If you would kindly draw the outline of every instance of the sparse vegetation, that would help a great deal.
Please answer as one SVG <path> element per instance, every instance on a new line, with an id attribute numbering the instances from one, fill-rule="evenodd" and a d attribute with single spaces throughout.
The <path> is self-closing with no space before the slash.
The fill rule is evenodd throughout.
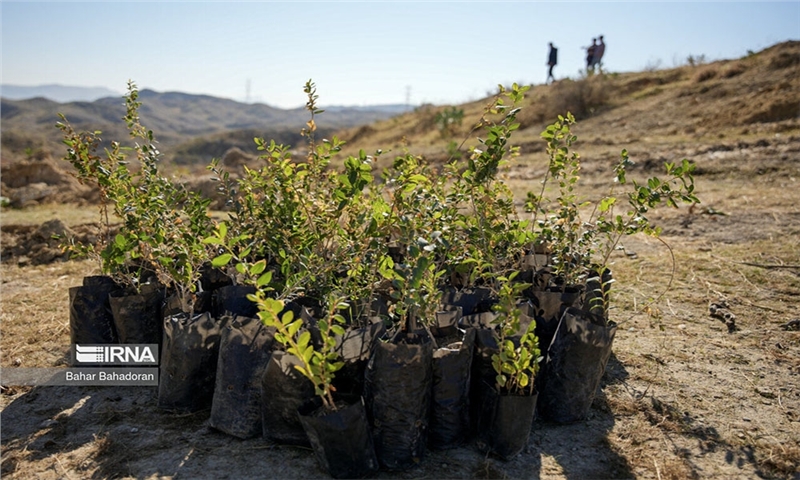
<path id="1" fill-rule="evenodd" d="M 698 55 L 691 55 L 691 54 L 687 57 L 686 62 L 690 67 L 694 67 L 698 66 L 703 65 L 707 62 L 706 58 L 704 54 Z"/>
<path id="2" fill-rule="evenodd" d="M 706 66 L 701 69 L 695 74 L 693 78 L 694 82 L 699 83 L 707 81 L 717 77 L 719 71 L 718 67 L 714 65 L 709 65 L 711 66 Z"/>
<path id="3" fill-rule="evenodd" d="M 450 137 L 456 133 L 458 128 L 460 127 L 463 121 L 464 113 L 463 109 L 460 109 L 454 106 L 451 106 L 443 110 L 436 114 L 434 121 L 440 133 L 444 137 Z"/>

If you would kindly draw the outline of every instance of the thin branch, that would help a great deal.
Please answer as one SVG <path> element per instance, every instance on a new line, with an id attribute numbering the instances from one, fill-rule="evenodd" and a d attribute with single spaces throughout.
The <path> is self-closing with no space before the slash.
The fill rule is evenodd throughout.
<path id="1" fill-rule="evenodd" d="M 657 302 L 666 295 L 667 292 L 671 290 L 672 285 L 676 275 L 677 265 L 674 252 L 671 246 L 658 236 L 652 238 L 654 238 L 663 244 L 668 250 L 671 258 L 672 266 L 672 270 L 670 274 L 668 285 L 666 287 L 657 297 L 643 305 L 639 311 L 634 312 L 630 317 L 617 323 L 618 326 L 624 324 L 640 314 L 643 309 Z"/>
<path id="2" fill-rule="evenodd" d="M 800 265 L 778 265 L 762 264 L 751 262 L 734 262 L 734 263 L 768 269 L 800 269 Z"/>
<path id="3" fill-rule="evenodd" d="M 710 255 L 714 258 L 731 263 L 744 265 L 767 269 L 800 269 L 800 265 L 772 264 L 764 264 L 752 262 L 742 262 L 734 261 L 721 257 L 714 255 Z"/>

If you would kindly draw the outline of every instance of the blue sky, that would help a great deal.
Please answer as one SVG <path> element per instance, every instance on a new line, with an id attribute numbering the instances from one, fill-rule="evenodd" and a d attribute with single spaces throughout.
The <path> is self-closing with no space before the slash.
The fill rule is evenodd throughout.
<path id="1" fill-rule="evenodd" d="M 123 93 L 130 78 L 141 88 L 202 94 L 269 104 L 281 108 L 300 107 L 306 100 L 301 87 L 310 78 L 316 82 L 321 106 L 409 103 L 457 104 L 486 97 L 499 84 L 545 82 L 547 45 L 551 40 L 560 50 L 556 78 L 577 77 L 584 64 L 585 48 L 594 36 L 604 35 L 607 46 L 603 62 L 609 72 L 639 71 L 649 67 L 666 68 L 683 64 L 689 55 L 703 55 L 709 60 L 737 58 L 786 40 L 800 40 L 800 2 L 290 2 L 24 2 L 3 0 L 0 4 L 2 19 L 2 83 L 32 86 L 53 83 L 74 86 L 102 86 Z"/>

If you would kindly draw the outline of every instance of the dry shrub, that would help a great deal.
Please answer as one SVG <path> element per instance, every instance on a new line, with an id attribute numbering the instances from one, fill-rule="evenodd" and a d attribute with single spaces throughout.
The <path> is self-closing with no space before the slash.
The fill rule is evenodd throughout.
<path id="1" fill-rule="evenodd" d="M 714 66 L 709 66 L 700 69 L 693 77 L 693 81 L 696 83 L 700 83 L 714 78 L 719 74 L 718 67 Z"/>
<path id="2" fill-rule="evenodd" d="M 775 70 L 783 69 L 797 65 L 800 65 L 800 53 L 786 52 L 782 52 L 770 59 L 769 68 Z"/>
<path id="3" fill-rule="evenodd" d="M 550 122 L 570 111 L 579 120 L 589 117 L 608 103 L 609 97 L 608 89 L 610 86 L 605 77 L 600 75 L 578 80 L 567 79 L 556 82 L 548 89 L 547 93 L 533 102 L 530 109 L 523 109 L 517 118 L 523 129 L 538 122 Z"/>
<path id="4" fill-rule="evenodd" d="M 657 472 L 658 478 L 665 480 L 682 480 L 690 478 L 698 478 L 698 476 L 682 459 L 671 458 L 664 460 L 664 466 L 659 466 L 657 462 L 653 464 L 657 467 Z"/>
<path id="5" fill-rule="evenodd" d="M 346 140 L 350 143 L 357 143 L 361 141 L 365 138 L 367 138 L 375 134 L 377 131 L 373 126 L 369 125 L 364 125 L 357 128 L 350 138 Z"/>
<path id="6" fill-rule="evenodd" d="M 641 409 L 640 402 L 628 395 L 610 395 L 607 397 L 608 407 L 616 416 L 631 416 L 637 414 Z"/>
<path id="7" fill-rule="evenodd" d="M 235 146 L 228 149 L 222 156 L 221 163 L 224 167 L 238 169 L 244 165 L 250 165 L 254 164 L 256 160 L 255 156 L 247 153 L 237 146 Z"/>
<path id="8" fill-rule="evenodd" d="M 745 118 L 743 123 L 747 124 L 758 123 L 776 122 L 786 120 L 790 120 L 800 116 L 800 105 L 793 101 L 789 100 L 782 100 L 780 101 L 774 101 L 764 106 L 756 112 Z"/>
<path id="9" fill-rule="evenodd" d="M 727 67 L 722 73 L 722 78 L 731 78 L 739 75 L 743 73 L 747 70 L 746 66 L 742 62 L 737 62 Z"/>
<path id="10" fill-rule="evenodd" d="M 657 95 L 663 92 L 665 90 L 661 87 L 657 86 L 657 87 L 648 88 L 637 92 L 632 95 L 633 99 L 640 100 L 648 97 Z"/>
<path id="11" fill-rule="evenodd" d="M 0 461 L 0 476 L 8 477 L 16 473 L 19 465 L 27 460 L 28 452 L 22 450 L 16 449 L 14 450 L 4 451 L 2 458 Z"/>
<path id="12" fill-rule="evenodd" d="M 796 444 L 784 444 L 773 450 L 768 457 L 758 462 L 762 468 L 779 475 L 785 475 L 790 478 L 797 473 L 797 468 L 800 463 L 800 447 Z"/>
<path id="13" fill-rule="evenodd" d="M 441 109 L 429 104 L 424 104 L 417 108 L 416 111 L 421 118 L 414 127 L 412 134 L 419 134 L 428 132 L 436 129 L 436 116 Z"/>
<path id="14" fill-rule="evenodd" d="M 129 445 L 107 434 L 95 435 L 94 444 L 96 448 L 95 453 L 95 459 L 99 467 L 96 473 L 102 478 L 117 477 L 130 474 L 129 462 L 136 458 L 136 453 Z"/>

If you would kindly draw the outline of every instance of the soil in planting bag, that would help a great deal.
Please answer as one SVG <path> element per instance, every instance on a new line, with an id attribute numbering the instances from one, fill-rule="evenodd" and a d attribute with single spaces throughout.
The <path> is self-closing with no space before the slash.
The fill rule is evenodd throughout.
<path id="1" fill-rule="evenodd" d="M 563 310 L 569 307 L 581 307 L 583 303 L 583 287 L 566 287 L 563 292 L 561 287 L 550 287 L 542 291 L 529 292 L 528 300 L 532 306 L 530 313 L 536 321 L 535 333 L 539 340 L 540 348 L 543 352 L 549 347 L 559 323 Z"/>
<path id="2" fill-rule="evenodd" d="M 180 313 L 166 317 L 164 321 L 164 331 L 162 347 L 158 396 L 158 405 L 162 410 L 184 413 L 194 412 L 210 407 L 214 391 L 220 340 L 220 321 L 206 312 L 201 314 Z"/>
<path id="3" fill-rule="evenodd" d="M 212 294 L 212 306 L 211 311 L 212 315 L 219 318 L 225 315 L 247 317 L 256 317 L 258 312 L 257 304 L 247 298 L 247 294 L 254 294 L 256 290 L 255 287 L 247 285 L 228 285 L 215 289 Z"/>
<path id="4" fill-rule="evenodd" d="M 523 271 L 536 271 L 542 269 L 546 267 L 550 264 L 551 260 L 551 255 L 544 253 L 528 253 L 523 257 L 522 262 L 522 267 Z"/>
<path id="5" fill-rule="evenodd" d="M 298 408 L 310 399 L 315 396 L 313 384 L 296 369 L 294 365 L 301 366 L 299 358 L 281 351 L 273 352 L 261 379 L 261 406 L 262 434 L 265 439 L 282 444 L 305 446 L 309 446 L 309 442 L 298 417 Z"/>
<path id="6" fill-rule="evenodd" d="M 194 302 L 193 313 L 198 314 L 207 312 L 211 312 L 212 300 L 212 291 L 201 291 L 194 293 Z M 162 314 L 167 317 L 183 313 L 183 309 L 180 298 L 177 294 L 173 293 L 167 296 L 162 307 Z"/>
<path id="7" fill-rule="evenodd" d="M 541 291 L 546 289 L 552 276 L 549 269 L 543 269 L 541 270 L 521 270 L 515 279 L 515 283 L 526 283 L 530 285 L 525 290 L 521 292 L 523 297 L 530 298 L 534 292 Z"/>
<path id="8" fill-rule="evenodd" d="M 455 343 L 446 344 L 433 352 L 433 370 L 432 393 L 428 445 L 434 449 L 443 449 L 455 447 L 462 444 L 469 438 L 470 430 L 470 419 L 469 400 L 472 358 L 476 333 L 476 329 L 469 329 L 463 335 L 461 340 Z"/>
<path id="9" fill-rule="evenodd" d="M 161 344 L 163 336 L 163 318 L 161 309 L 164 299 L 164 289 L 156 284 L 145 284 L 141 286 L 140 293 L 116 296 L 112 294 L 109 299 L 119 343 L 124 344 Z"/>
<path id="10" fill-rule="evenodd" d="M 542 381 L 539 396 L 539 412 L 543 418 L 560 423 L 569 423 L 582 420 L 587 416 L 612 350 L 612 344 L 617 328 L 613 322 L 607 325 L 602 318 L 575 308 L 568 308 L 564 312 L 553 340 L 547 352 L 546 367 L 541 375 Z"/>
<path id="11" fill-rule="evenodd" d="M 201 268 L 201 272 L 200 285 L 203 291 L 212 292 L 225 286 L 228 286 L 233 284 L 231 277 L 225 273 L 222 269 L 212 266 L 210 262 L 205 264 Z"/>
<path id="12" fill-rule="evenodd" d="M 339 479 L 362 478 L 377 472 L 379 466 L 363 400 L 359 397 L 357 401 L 349 405 L 342 405 L 334 412 L 325 412 L 322 408 L 318 396 L 311 401 L 307 402 L 298 409 L 299 419 L 311 445 L 320 467 L 333 477 Z"/>
<path id="13" fill-rule="evenodd" d="M 450 287 L 443 291 L 441 302 L 444 305 L 458 306 L 461 307 L 463 315 L 468 315 L 485 312 L 489 312 L 496 301 L 490 289 L 483 287 L 473 287 L 461 289 L 457 289 Z"/>
<path id="14" fill-rule="evenodd" d="M 461 307 L 456 305 L 443 305 L 443 310 L 435 312 L 435 323 L 429 327 L 432 335 L 436 338 L 441 338 L 458 335 L 459 333 L 458 322 L 463 315 L 463 311 Z"/>
<path id="15" fill-rule="evenodd" d="M 480 411 L 477 446 L 483 453 L 491 453 L 505 460 L 509 460 L 519 454 L 527 445 L 529 436 L 537 405 L 537 394 L 529 395 L 510 395 L 498 393 L 496 389 L 489 385 L 485 385 L 485 393 Z"/>
<path id="16" fill-rule="evenodd" d="M 100 275 L 83 277 L 83 286 L 69 288 L 70 330 L 71 344 L 112 344 L 117 343 L 117 336 L 108 296 L 121 292 L 121 288 L 111 277 Z"/>
<path id="17" fill-rule="evenodd" d="M 366 366 L 374 346 L 385 334 L 386 329 L 383 323 L 379 320 L 364 327 L 348 328 L 343 336 L 337 336 L 337 342 L 336 351 L 341 357 L 344 362 L 344 367 L 336 372 L 334 382 L 335 390 L 341 395 L 350 395 L 359 396 L 363 394 L 364 377 Z"/>
<path id="18" fill-rule="evenodd" d="M 419 463 L 423 458 L 426 446 L 431 393 L 433 341 L 424 329 L 414 333 L 399 332 L 392 340 L 376 344 L 365 374 L 365 401 L 374 437 L 376 452 L 381 465 L 390 470 L 399 470 L 409 468 Z"/>
<path id="19" fill-rule="evenodd" d="M 210 425 L 218 430 L 239 438 L 252 438 L 262 434 L 261 411 L 261 381 L 272 351 L 275 329 L 266 327 L 257 317 L 235 316 L 222 322 L 216 378 L 210 417 Z"/>

